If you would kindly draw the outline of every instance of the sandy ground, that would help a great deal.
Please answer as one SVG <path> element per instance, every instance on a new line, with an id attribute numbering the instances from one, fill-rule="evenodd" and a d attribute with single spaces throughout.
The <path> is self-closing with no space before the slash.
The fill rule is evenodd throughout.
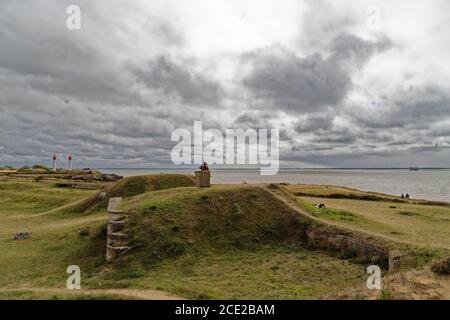
<path id="1" fill-rule="evenodd" d="M 390 299 L 399 300 L 450 300 L 450 276 L 441 276 L 437 275 L 427 268 L 423 270 L 417 270 L 401 273 L 396 273 L 382 278 L 382 285 L 384 293 L 389 293 Z M 376 289 L 372 290 L 367 289 L 365 284 L 357 288 L 349 288 L 345 290 L 337 297 L 327 297 L 330 299 L 353 299 L 357 298 L 373 300 L 381 298 L 381 290 Z"/>

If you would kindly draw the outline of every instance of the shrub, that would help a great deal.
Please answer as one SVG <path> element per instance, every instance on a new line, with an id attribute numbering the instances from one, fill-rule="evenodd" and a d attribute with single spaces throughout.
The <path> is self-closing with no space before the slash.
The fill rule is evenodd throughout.
<path id="1" fill-rule="evenodd" d="M 432 271 L 438 274 L 445 275 L 450 275 L 450 257 L 434 264 L 431 269 L 432 269 Z"/>
<path id="2" fill-rule="evenodd" d="M 392 293 L 390 289 L 382 289 L 380 293 L 379 300 L 394 300 L 393 294 Z"/>
<path id="3" fill-rule="evenodd" d="M 83 228 L 79 230 L 78 235 L 82 237 L 84 236 L 88 236 L 90 233 L 90 228 L 88 227 L 83 227 Z"/>
<path id="4" fill-rule="evenodd" d="M 357 253 L 354 249 L 350 248 L 345 248 L 341 253 L 341 258 L 344 259 L 350 259 L 355 257 L 356 255 L 357 257 Z"/>
<path id="5" fill-rule="evenodd" d="M 41 169 L 46 171 L 50 171 L 51 170 L 47 167 L 43 165 L 35 165 L 31 168 L 34 169 Z"/>
<path id="6" fill-rule="evenodd" d="M 235 215 L 240 215 L 244 213 L 244 212 L 237 202 L 234 202 L 232 206 L 232 210 Z"/>

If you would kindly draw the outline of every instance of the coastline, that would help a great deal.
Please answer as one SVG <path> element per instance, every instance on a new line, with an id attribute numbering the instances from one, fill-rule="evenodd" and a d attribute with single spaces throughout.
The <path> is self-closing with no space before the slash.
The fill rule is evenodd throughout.
<path id="1" fill-rule="evenodd" d="M 440 201 L 450 202 L 450 169 L 425 169 L 418 171 L 411 171 L 407 168 L 399 169 L 323 169 L 316 168 L 312 169 L 281 169 L 276 176 L 261 176 L 258 169 L 229 169 L 213 168 L 211 182 L 217 184 L 240 184 L 244 182 L 249 183 L 277 183 L 331 185 L 343 186 L 370 192 L 381 192 L 396 195 L 403 193 L 409 193 L 413 198 Z M 125 177 L 135 176 L 158 173 L 180 173 L 191 174 L 195 169 L 183 168 L 172 168 L 168 169 L 160 168 L 149 169 L 136 168 L 126 169 L 112 168 L 110 169 L 97 169 L 104 173 L 115 173 Z"/>

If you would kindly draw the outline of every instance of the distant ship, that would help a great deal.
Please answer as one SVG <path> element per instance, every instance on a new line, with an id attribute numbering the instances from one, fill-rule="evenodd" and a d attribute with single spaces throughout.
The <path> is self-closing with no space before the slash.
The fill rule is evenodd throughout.
<path id="1" fill-rule="evenodd" d="M 412 171 L 419 171 L 419 167 L 409 167 L 409 170 Z"/>

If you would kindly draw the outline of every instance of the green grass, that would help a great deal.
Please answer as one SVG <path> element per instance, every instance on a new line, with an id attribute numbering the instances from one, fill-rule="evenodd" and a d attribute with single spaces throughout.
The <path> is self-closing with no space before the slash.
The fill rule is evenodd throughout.
<path id="1" fill-rule="evenodd" d="M 336 259 L 324 254 L 316 253 L 303 249 L 280 246 L 263 246 L 253 250 L 232 250 L 206 251 L 201 254 L 186 254 L 177 258 L 166 260 L 148 271 L 144 279 L 134 280 L 141 286 L 159 288 L 187 298 L 198 299 L 307 299 L 318 298 L 336 294 L 342 287 L 356 285 L 364 281 L 364 268 L 344 260 Z"/>
<path id="2" fill-rule="evenodd" d="M 189 188 L 179 188 L 171 190 L 153 192 L 134 198 L 125 201 L 123 208 L 132 212 L 129 222 L 132 246 L 142 249 L 143 259 L 149 263 L 188 252 L 197 251 L 213 248 L 237 248 L 250 249 L 263 244 L 278 242 L 301 244 L 305 228 L 310 224 L 309 220 L 303 218 L 279 202 L 271 198 L 270 194 L 260 188 L 235 186 L 221 186 L 207 189 Z"/>
<path id="3" fill-rule="evenodd" d="M 204 299 L 309 299 L 335 297 L 341 290 L 363 285 L 366 278 L 364 266 L 320 252 L 304 249 L 305 229 L 317 223 L 288 207 L 262 188 L 249 185 L 224 185 L 196 189 L 190 176 L 164 174 L 126 179 L 106 189 L 112 195 L 125 197 L 121 208 L 131 213 L 128 229 L 134 249 L 113 264 L 105 263 L 106 213 L 103 206 L 83 212 L 73 202 L 97 196 L 97 191 L 65 188 L 57 188 L 54 181 L 6 177 L 0 178 L 0 194 L 7 200 L 0 203 L 0 243 L 1 249 L 0 270 L 0 299 L 119 299 L 123 296 L 98 292 L 75 293 L 65 291 L 67 265 L 79 265 L 82 271 L 82 286 L 86 289 L 162 290 L 185 298 Z M 408 242 L 404 246 L 412 253 L 410 258 L 423 265 L 441 254 L 434 241 L 445 243 L 447 208 L 441 206 L 419 207 L 407 203 L 395 204 L 396 208 L 389 208 L 390 203 L 382 202 L 302 197 L 300 203 L 319 220 L 329 221 L 338 225 L 370 231 Z M 417 237 L 427 237 L 432 250 L 417 250 L 413 234 L 418 228 L 427 232 Z M 16 242 L 10 238 L 18 231 L 32 231 L 32 238 Z M 328 208 L 324 210 L 310 206 L 315 202 L 325 202 Z M 55 291 L 36 291 L 27 288 L 49 288 Z M 432 227 L 436 229 L 435 239 L 427 230 Z M 402 228 L 398 225 L 410 220 L 414 222 Z M 10 292 L 1 292 L 1 289 L 15 289 Z M 408 226 L 416 229 L 407 231 Z"/>
<path id="4" fill-rule="evenodd" d="M 0 292 L 0 300 L 112 300 L 129 299 L 129 297 L 124 297 L 119 295 L 109 294 L 92 294 L 78 293 L 75 291 L 71 293 L 70 291 L 64 292 L 47 292 L 27 290 L 17 290 L 19 291 L 5 292 Z"/>
<path id="5" fill-rule="evenodd" d="M 181 174 L 154 174 L 152 175 L 131 177 L 123 179 L 113 186 L 109 191 L 109 197 L 131 197 L 150 191 L 169 189 L 169 188 L 184 187 L 194 186 L 194 180 L 193 176 Z"/>
<path id="6" fill-rule="evenodd" d="M 293 185 L 288 185 L 283 188 L 292 194 L 301 197 L 314 197 L 338 199 L 360 200 L 371 201 L 387 201 L 395 204 L 400 203 L 404 203 L 428 205 L 433 205 L 444 206 L 450 209 L 450 204 L 442 201 L 432 201 L 420 199 L 408 199 L 397 196 L 376 192 L 368 192 L 342 186 L 324 185 L 300 184 Z"/>
<path id="7" fill-rule="evenodd" d="M 0 211 L 0 215 L 4 217 L 7 215 L 18 214 L 22 214 L 41 213 L 76 200 L 82 199 L 93 193 L 91 190 L 69 189 L 65 189 L 56 187 L 55 183 L 51 181 L 44 181 L 36 182 L 30 179 L 20 178 L 15 178 L 4 181 L 0 181 L 0 196 L 1 202 Z"/>
<path id="8" fill-rule="evenodd" d="M 75 211 L 84 212 L 95 211 L 101 209 L 105 209 L 110 198 L 117 197 L 129 198 L 141 194 L 152 191 L 169 189 L 171 188 L 186 187 L 190 187 L 194 186 L 194 177 L 189 175 L 181 174 L 154 174 L 150 175 L 129 177 L 121 180 L 105 188 L 106 196 L 103 200 L 99 198 L 99 193 L 95 193 L 80 205 L 73 209 Z"/>
<path id="9" fill-rule="evenodd" d="M 318 214 L 323 219 L 336 222 L 340 225 L 348 227 L 356 227 L 361 230 L 375 232 L 389 238 L 400 242 L 404 242 L 420 246 L 450 249 L 450 208 L 444 206 L 432 205 L 422 205 L 406 203 L 396 203 L 342 199 L 326 199 L 310 197 L 301 197 L 300 203 L 305 203 L 304 207 L 311 210 L 311 204 L 321 202 L 326 203 L 327 209 L 320 209 L 310 211 Z M 350 219 L 341 216 L 343 212 L 352 215 Z M 326 214 L 331 211 L 335 214 Z M 335 218 L 337 213 L 338 219 Z"/>

